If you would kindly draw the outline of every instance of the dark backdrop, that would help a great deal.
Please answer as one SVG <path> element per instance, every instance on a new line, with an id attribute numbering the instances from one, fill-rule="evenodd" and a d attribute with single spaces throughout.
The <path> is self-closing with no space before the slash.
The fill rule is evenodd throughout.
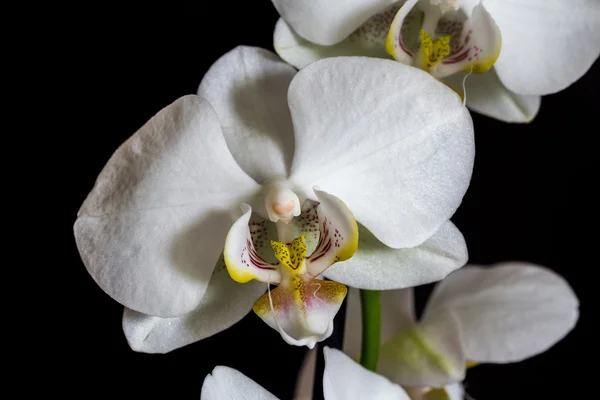
<path id="1" fill-rule="evenodd" d="M 220 56 L 240 43 L 272 49 L 272 31 L 278 16 L 269 0 L 246 1 L 237 3 L 196 0 L 122 6 L 105 3 L 87 4 L 71 9 L 64 26 L 73 61 L 64 68 L 76 87 L 75 110 L 66 123 L 73 130 L 68 142 L 77 149 L 70 152 L 68 211 L 64 228 L 64 246 L 69 250 L 61 292 L 65 298 L 62 312 L 54 328 L 61 340 L 56 345 L 62 378 L 55 381 L 58 390 L 65 396 L 197 399 L 204 377 L 217 365 L 227 365 L 238 369 L 283 399 L 291 398 L 297 370 L 305 349 L 288 346 L 253 313 L 227 331 L 165 355 L 138 354 L 129 349 L 121 330 L 122 307 L 106 295 L 86 272 L 75 247 L 71 228 L 79 207 L 92 186 L 97 175 L 114 150 L 156 112 L 182 95 L 194 93 L 205 71 Z M 564 92 L 543 98 L 540 115 L 530 125 L 510 125 L 474 114 L 477 153 L 472 183 L 463 204 L 453 219 L 467 239 L 471 263 L 485 264 L 510 260 L 522 260 L 545 265 L 565 276 L 581 300 L 581 317 L 575 330 L 547 353 L 517 364 L 480 366 L 468 372 L 466 381 L 470 394 L 478 400 L 507 399 L 558 398 L 557 389 L 570 391 L 568 398 L 584 398 L 594 381 L 584 377 L 588 361 L 595 364 L 591 307 L 595 301 L 593 280 L 598 264 L 593 237 L 598 235 L 593 222 L 592 204 L 596 205 L 596 175 L 592 173 L 598 132 L 599 68 L 598 62 L 587 75 Z"/>

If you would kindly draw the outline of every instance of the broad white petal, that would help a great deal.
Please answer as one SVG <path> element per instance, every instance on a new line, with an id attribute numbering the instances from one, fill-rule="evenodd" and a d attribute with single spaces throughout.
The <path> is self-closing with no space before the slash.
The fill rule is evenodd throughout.
<path id="1" fill-rule="evenodd" d="M 235 159 L 245 172 L 260 184 L 273 177 L 284 177 L 288 175 L 294 149 L 294 137 L 290 114 L 286 102 L 288 87 L 296 71 L 268 50 L 254 47 L 238 46 L 218 59 L 205 74 L 198 89 L 198 95 L 209 101 L 217 113 L 228 146 Z"/>
<path id="2" fill-rule="evenodd" d="M 381 341 L 383 344 L 404 329 L 408 328 L 415 323 L 414 301 L 412 288 L 397 290 L 385 290 L 380 292 L 381 310 Z M 350 288 L 346 300 L 346 315 L 344 337 L 343 351 L 355 360 L 359 361 L 362 341 L 362 321 L 360 297 L 360 293 L 358 289 Z"/>
<path id="3" fill-rule="evenodd" d="M 201 394 L 201 400 L 237 400 L 241 399 L 256 400 L 279 400 L 273 395 L 254 381 L 235 369 L 223 366 L 218 366 L 213 369 L 212 374 L 208 374 L 203 383 Z"/>
<path id="4" fill-rule="evenodd" d="M 398 289 L 416 286 L 440 280 L 466 263 L 468 258 L 468 252 L 463 236 L 453 223 L 448 221 L 432 236 L 422 244 L 412 248 L 393 249 L 380 242 L 373 234 L 363 227 L 359 225 L 359 241 L 358 250 L 354 256 L 346 261 L 335 264 L 324 272 L 324 276 L 349 286 L 365 289 L 378 290 Z"/>
<path id="5" fill-rule="evenodd" d="M 542 267 L 522 262 L 498 264 L 490 268 L 468 266 L 452 274 L 436 287 L 426 308 L 426 314 L 437 313 L 441 310 L 451 309 L 458 317 L 464 337 L 465 351 L 467 359 L 479 362 L 505 363 L 519 361 L 543 352 L 560 340 L 574 327 L 578 318 L 578 299 L 566 281 L 555 273 Z"/>
<path id="6" fill-rule="evenodd" d="M 130 346 L 134 351 L 149 353 L 165 353 L 206 338 L 225 330 L 243 318 L 251 310 L 254 303 L 266 290 L 266 284 L 259 282 L 250 282 L 246 284 L 239 284 L 231 279 L 221 258 L 215 268 L 206 292 L 197 308 L 189 313 L 179 317 L 165 318 L 150 316 L 125 308 L 123 316 L 123 331 Z"/>
<path id="7" fill-rule="evenodd" d="M 303 38 L 295 32 L 283 19 L 279 19 L 275 27 L 274 36 L 274 49 L 282 59 L 300 69 L 312 62 L 323 58 L 341 56 L 365 56 L 383 58 L 390 58 L 385 49 L 385 43 L 389 26 L 394 16 L 398 6 L 394 5 L 391 9 L 385 10 L 373 16 L 346 38 L 340 42 L 329 46 L 318 45 Z"/>
<path id="8" fill-rule="evenodd" d="M 300 369 L 296 383 L 293 400 L 313 400 L 313 395 L 317 354 L 319 350 L 319 347 L 315 347 L 315 348 L 308 350 L 305 356 Z"/>
<path id="9" fill-rule="evenodd" d="M 503 42 L 501 54 L 495 65 L 500 79 L 510 90 L 525 95 L 544 95 L 554 93 L 566 88 L 585 74 L 600 54 L 600 3 L 596 0 L 523 0 L 516 2 L 501 0 L 486 0 L 485 5 L 501 29 Z"/>
<path id="10" fill-rule="evenodd" d="M 231 210 L 259 189 L 257 184 L 241 170 L 229 152 L 213 109 L 206 101 L 196 96 L 191 95 L 180 98 L 157 114 L 117 149 L 100 174 L 93 189 L 81 207 L 74 228 L 75 237 L 81 257 L 88 271 L 103 290 L 116 300 L 127 307 L 146 314 L 167 317 L 181 315 L 193 310 L 202 299 L 215 264 L 220 255 L 226 234 L 232 222 Z"/>
<path id="11" fill-rule="evenodd" d="M 391 382 L 386 378 L 368 370 L 363 367 L 338 350 L 327 347 L 324 348 L 325 363 L 325 367 L 323 379 L 323 386 L 324 398 L 327 400 L 361 400 L 366 399 L 389 400 L 410 400 L 405 391 L 399 386 Z"/>
<path id="12" fill-rule="evenodd" d="M 350 259 L 357 251 L 359 240 L 359 236 L 358 225 L 352 213 L 344 203 L 338 198 L 324 191 L 314 189 L 315 194 L 319 202 L 317 209 L 319 237 L 319 240 L 313 252 L 307 259 L 306 263 L 308 272 L 315 277 L 319 276 L 322 272 L 331 266 L 332 264 Z"/>
<path id="13" fill-rule="evenodd" d="M 465 359 L 459 322 L 452 311 L 428 314 L 418 325 L 404 330 L 382 345 L 377 371 L 397 383 L 409 386 L 423 386 L 437 388 L 453 383 L 463 381 L 465 374 Z"/>
<path id="14" fill-rule="evenodd" d="M 270 239 L 267 235 L 267 229 L 266 222 L 263 218 L 264 225 L 257 221 L 259 225 L 250 227 L 250 221 L 252 214 L 252 208 L 246 204 L 242 204 L 242 210 L 243 214 L 231 227 L 226 238 L 223 252 L 225 264 L 232 279 L 243 284 L 254 279 L 263 282 L 268 282 L 278 284 L 281 280 L 281 274 L 277 267 L 279 263 L 277 260 L 273 261 L 265 259 L 261 253 L 266 253 L 266 250 L 258 251 L 265 247 L 270 247 Z"/>
<path id="15" fill-rule="evenodd" d="M 432 236 L 455 212 L 469 184 L 474 158 L 473 128 L 471 118 L 456 93 L 425 72 L 394 61 L 360 57 L 337 57 L 318 61 L 301 70 L 291 83 L 288 98 L 296 135 L 296 145 L 291 177 L 305 192 L 306 197 L 311 197 L 309 188 L 316 185 L 343 200 L 358 220 L 386 245 L 396 248 L 416 246 Z"/>
<path id="16" fill-rule="evenodd" d="M 298 346 L 306 346 L 312 349 L 316 343 L 328 338 L 333 333 L 333 319 L 339 310 L 347 292 L 347 288 L 343 285 L 336 282 L 314 279 L 303 279 L 304 275 L 289 284 L 283 284 L 260 297 L 256 302 L 253 308 L 256 314 L 272 328 L 278 331 L 287 343 Z"/>
<path id="17" fill-rule="evenodd" d="M 394 0 L 309 0 L 305 1 L 289 0 L 272 0 L 275 7 L 281 16 L 300 36 L 309 41 L 321 45 L 332 45 L 341 41 L 347 37 L 374 14 L 387 7 Z"/>
<path id="18" fill-rule="evenodd" d="M 444 81 L 462 92 L 464 83 L 464 95 L 466 98 L 466 104 L 468 108 L 481 114 L 507 122 L 522 123 L 531 122 L 535 117 L 540 109 L 541 101 L 541 96 L 526 96 L 517 94 L 511 91 L 500 81 L 494 68 L 487 72 L 479 74 L 471 74 L 465 78 L 466 73 L 460 73 L 444 78 Z"/>

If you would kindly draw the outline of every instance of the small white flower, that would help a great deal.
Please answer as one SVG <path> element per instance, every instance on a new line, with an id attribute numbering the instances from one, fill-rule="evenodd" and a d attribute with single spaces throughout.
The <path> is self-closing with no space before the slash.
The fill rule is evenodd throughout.
<path id="1" fill-rule="evenodd" d="M 196 95 L 182 97 L 155 115 L 114 153 L 82 206 L 74 228 L 77 245 L 86 268 L 103 290 L 125 306 L 123 329 L 132 349 L 147 352 L 166 352 L 220 332 L 241 319 L 252 308 L 289 343 L 311 347 L 331 334 L 332 320 L 348 290 L 342 284 L 375 289 L 401 288 L 438 280 L 466 262 L 466 247 L 460 232 L 449 221 L 468 187 L 474 158 L 472 121 L 456 95 L 425 72 L 391 61 L 368 58 L 339 58 L 320 61 L 298 73 L 269 51 L 239 46 L 218 60 L 205 75 Z M 265 282 L 280 285 L 268 294 Z M 350 260 L 357 248 L 359 229 L 361 250 Z M 338 282 L 315 279 L 321 274 Z"/>
<path id="2" fill-rule="evenodd" d="M 282 58 L 299 68 L 324 57 L 358 55 L 395 59 L 406 64 L 425 69 L 460 92 L 466 73 L 477 72 L 466 79 L 466 104 L 474 111 L 508 122 L 527 122 L 532 120 L 538 112 L 542 96 L 563 90 L 584 75 L 600 54 L 600 3 L 596 0 L 524 0 L 516 1 L 494 0 L 337 0 L 272 0 L 282 18 L 277 23 L 274 35 L 274 47 Z"/>
<path id="3" fill-rule="evenodd" d="M 578 317 L 578 299 L 566 281 L 550 270 L 531 264 L 514 262 L 499 264 L 490 268 L 467 266 L 451 274 L 436 286 L 430 298 L 420 321 L 415 320 L 412 289 L 381 292 L 381 333 L 382 345 L 377 371 L 394 382 L 418 391 L 418 387 L 423 387 L 425 391 L 462 382 L 467 366 L 483 363 L 504 363 L 517 362 L 546 351 L 565 336 L 576 324 Z M 359 355 L 361 335 L 360 304 L 357 293 L 351 289 L 348 299 L 348 311 L 346 323 L 344 351 L 351 356 Z M 453 385 L 448 391 L 458 390 Z"/>

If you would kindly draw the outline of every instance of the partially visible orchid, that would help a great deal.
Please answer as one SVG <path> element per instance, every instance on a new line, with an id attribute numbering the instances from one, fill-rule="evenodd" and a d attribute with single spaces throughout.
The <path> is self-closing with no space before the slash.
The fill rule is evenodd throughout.
<path id="1" fill-rule="evenodd" d="M 411 400 L 402 388 L 383 377 L 366 369 L 338 350 L 324 347 L 325 367 L 323 377 L 323 392 L 325 400 L 362 400 L 367 399 L 390 400 Z M 217 366 L 205 379 L 202 387 L 201 400 L 236 400 L 240 399 L 253 400 L 278 400 L 276 397 L 255 382 L 238 371 L 229 367 Z"/>
<path id="2" fill-rule="evenodd" d="M 353 373 L 347 373 L 343 367 L 336 370 L 327 361 L 327 355 L 331 358 L 334 356 L 340 360 L 336 365 L 346 365 L 347 369 L 352 366 L 352 370 L 361 371 L 361 375 L 370 376 L 385 384 L 385 386 L 395 385 L 382 376 L 365 369 L 342 352 L 325 347 L 324 351 L 325 357 L 325 377 L 329 374 L 340 377 L 336 379 L 330 379 L 327 385 L 323 381 L 323 391 L 328 386 L 342 392 L 344 386 L 348 386 L 344 397 L 333 397 L 337 399 L 369 399 L 373 398 L 380 399 L 376 397 L 378 385 L 372 384 L 366 388 L 375 391 L 364 394 L 360 388 L 356 388 L 353 384 L 355 378 Z M 464 390 L 461 384 L 455 383 L 439 389 L 419 387 L 412 388 L 406 387 L 402 388 L 403 392 L 398 391 L 395 397 L 389 397 L 390 400 L 463 400 Z M 310 350 L 306 355 L 299 371 L 293 398 L 295 400 L 313 400 L 313 395 L 317 352 L 318 348 Z M 359 396 L 353 397 L 355 392 Z"/>
<path id="3" fill-rule="evenodd" d="M 332 320 L 347 292 L 345 285 L 373 289 L 398 289 L 441 279 L 466 262 L 466 247 L 461 234 L 449 220 L 457 208 L 469 184 L 474 158 L 473 128 L 470 116 L 455 93 L 422 71 L 391 61 L 360 57 L 347 57 L 323 60 L 297 72 L 266 50 L 239 46 L 218 60 L 207 72 L 196 95 L 183 96 L 157 114 L 115 151 L 81 208 L 74 228 L 77 245 L 86 268 L 102 289 L 126 307 L 122 327 L 132 349 L 145 352 L 166 352 L 215 334 L 237 322 L 252 308 L 290 344 L 312 346 L 332 333 Z M 279 286 L 265 294 L 269 284 Z M 322 275 L 334 281 L 316 279 Z"/>
<path id="4" fill-rule="evenodd" d="M 427 398 L 428 393 L 438 394 L 440 399 L 453 397 L 457 390 L 456 384 L 464 379 L 467 367 L 483 363 L 507 363 L 520 361 L 546 351 L 565 336 L 576 324 L 578 317 L 578 299 L 565 280 L 550 270 L 531 264 L 514 262 L 499 264 L 491 267 L 467 266 L 451 274 L 435 287 L 420 321 L 415 320 L 412 289 L 382 292 L 382 319 L 381 332 L 382 344 L 377 372 L 405 387 L 413 399 Z M 355 358 L 359 353 L 361 336 L 360 305 L 355 290 L 350 290 L 345 335 L 344 351 Z"/>
<path id="5" fill-rule="evenodd" d="M 300 2 L 293 0 L 272 0 L 282 18 L 277 23 L 274 35 L 274 47 L 281 57 L 299 69 L 318 59 L 335 56 L 361 55 L 393 59 L 428 71 L 460 92 L 465 84 L 467 106 L 474 111 L 508 122 L 527 122 L 532 120 L 540 109 L 541 96 L 561 91 L 583 76 L 600 54 L 600 3 L 596 0 L 525 0 L 515 1 L 493 0 L 307 0 Z M 465 74 L 475 72 L 464 81 Z"/>

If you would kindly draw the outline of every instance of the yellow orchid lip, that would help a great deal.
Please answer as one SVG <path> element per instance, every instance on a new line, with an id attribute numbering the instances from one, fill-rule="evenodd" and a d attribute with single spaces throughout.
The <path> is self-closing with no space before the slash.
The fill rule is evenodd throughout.
<path id="1" fill-rule="evenodd" d="M 272 245 L 278 258 L 286 268 L 286 277 L 276 289 L 270 290 L 256 301 L 253 307 L 255 313 L 274 329 L 278 330 L 284 339 L 290 344 L 303 345 L 313 348 L 316 343 L 329 337 L 333 330 L 333 318 L 339 309 L 347 293 L 347 287 L 334 281 L 327 281 L 316 279 L 306 272 L 305 263 L 306 246 L 303 234 L 289 245 L 273 241 Z"/>

